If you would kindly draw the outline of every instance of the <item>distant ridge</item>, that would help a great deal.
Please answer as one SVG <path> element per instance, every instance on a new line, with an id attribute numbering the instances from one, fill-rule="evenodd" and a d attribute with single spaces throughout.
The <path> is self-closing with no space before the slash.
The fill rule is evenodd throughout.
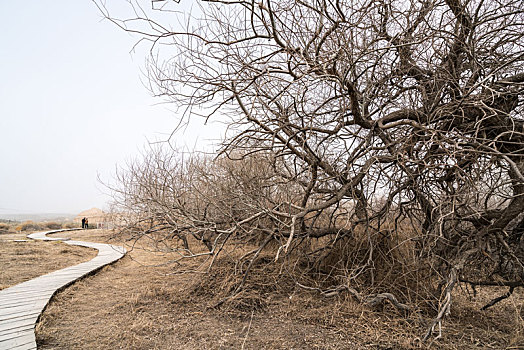
<path id="1" fill-rule="evenodd" d="M 74 214 L 64 213 L 0 213 L 0 219 L 6 220 L 19 221 L 65 221 L 73 219 L 75 216 Z"/>
<path id="2" fill-rule="evenodd" d="M 106 219 L 107 215 L 103 210 L 94 207 L 94 208 L 89 209 L 81 212 L 77 215 L 74 217 L 73 221 L 77 223 L 81 222 L 82 218 L 88 218 L 91 224 L 96 223 L 104 222 Z"/>
<path id="3" fill-rule="evenodd" d="M 64 213 L 8 213 L 0 211 L 0 220 L 23 221 L 36 221 L 34 222 L 43 221 L 76 221 L 80 222 L 83 217 L 91 218 L 91 222 L 101 221 L 101 218 L 106 217 L 107 214 L 102 210 L 98 208 L 94 207 L 83 211 L 78 214 Z"/>

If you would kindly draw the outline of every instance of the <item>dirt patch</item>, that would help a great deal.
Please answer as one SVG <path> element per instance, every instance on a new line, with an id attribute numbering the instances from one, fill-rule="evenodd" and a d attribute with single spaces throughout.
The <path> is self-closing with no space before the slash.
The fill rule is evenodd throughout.
<path id="1" fill-rule="evenodd" d="M 494 296 L 506 291 L 501 289 L 485 289 L 474 296 L 464 288 L 460 291 L 450 315 L 443 324 L 443 337 L 421 346 L 419 339 L 425 328 L 416 321 L 397 314 L 394 309 L 378 311 L 361 306 L 348 296 L 343 295 L 328 299 L 311 292 L 292 290 L 258 289 L 257 293 L 250 291 L 239 295 L 236 300 L 220 308 L 210 308 L 217 300 L 213 291 L 221 281 L 219 277 L 203 281 L 201 275 L 177 275 L 167 258 L 141 250 L 133 250 L 123 259 L 80 281 L 58 294 L 49 305 L 37 326 L 37 341 L 40 349 L 245 349 L 411 349 L 428 347 L 442 349 L 481 349 L 520 348 L 524 347 L 523 328 L 524 292 L 516 291 L 512 297 L 485 311 L 478 310 Z M 90 231 L 69 233 L 79 238 L 104 241 L 110 237 L 110 232 Z"/>
<path id="2" fill-rule="evenodd" d="M 26 238 L 26 234 L 1 234 L 0 239 L 0 290 L 24 282 L 42 275 L 90 260 L 98 254 L 96 250 L 83 247 L 72 246 L 59 242 L 48 242 L 31 240 Z"/>

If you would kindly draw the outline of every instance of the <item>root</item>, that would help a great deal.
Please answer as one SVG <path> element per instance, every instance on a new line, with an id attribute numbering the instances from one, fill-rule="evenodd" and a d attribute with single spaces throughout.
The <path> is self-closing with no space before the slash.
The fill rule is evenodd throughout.
<path id="1" fill-rule="evenodd" d="M 485 310 L 503 300 L 511 296 L 514 290 L 514 287 L 510 287 L 509 291 L 503 295 L 493 299 L 487 304 L 480 309 L 481 310 Z"/>
<path id="2" fill-rule="evenodd" d="M 334 288 L 326 290 L 322 290 L 319 288 L 305 286 L 297 282 L 297 285 L 305 289 L 312 290 L 316 290 L 325 297 L 332 297 L 338 295 L 342 292 L 346 291 L 350 294 L 359 302 L 368 306 L 375 307 L 383 303 L 387 300 L 397 309 L 405 313 L 412 310 L 411 306 L 399 302 L 397 298 L 391 293 L 383 293 L 371 294 L 366 296 L 362 296 L 358 291 L 354 289 L 344 285 L 340 285 Z"/>

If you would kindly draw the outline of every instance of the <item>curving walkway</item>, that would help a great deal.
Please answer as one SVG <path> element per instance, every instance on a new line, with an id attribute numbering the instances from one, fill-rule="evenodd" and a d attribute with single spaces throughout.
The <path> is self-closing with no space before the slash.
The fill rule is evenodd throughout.
<path id="1" fill-rule="evenodd" d="M 44 275 L 31 280 L 0 291 L 0 350 L 14 349 L 18 350 L 37 349 L 34 331 L 35 325 L 41 313 L 53 295 L 58 291 L 84 276 L 106 265 L 116 261 L 123 257 L 126 251 L 123 247 L 106 244 L 86 242 L 59 238 L 46 237 L 47 234 L 70 230 L 54 230 L 52 231 L 40 232 L 29 235 L 29 238 L 40 240 L 61 240 L 68 244 L 94 248 L 99 251 L 98 255 L 89 261 Z"/>

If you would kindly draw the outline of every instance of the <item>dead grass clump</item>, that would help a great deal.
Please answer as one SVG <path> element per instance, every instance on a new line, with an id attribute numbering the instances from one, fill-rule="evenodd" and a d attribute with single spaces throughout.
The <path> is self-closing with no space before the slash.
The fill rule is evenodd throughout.
<path id="1" fill-rule="evenodd" d="M 79 225 L 73 222 L 67 222 L 62 225 L 64 229 L 65 228 L 78 228 L 79 226 Z"/>
<path id="2" fill-rule="evenodd" d="M 26 221 L 24 222 L 18 226 L 16 228 L 17 231 L 32 231 L 41 230 L 42 228 L 43 227 L 39 224 L 32 221 Z"/>
<path id="3" fill-rule="evenodd" d="M 195 299 L 202 300 L 206 300 L 206 308 L 215 308 L 242 317 L 248 316 L 254 311 L 263 310 L 267 308 L 268 302 L 282 285 L 273 277 L 278 274 L 277 267 L 273 264 L 269 263 L 270 257 L 266 256 L 256 260 L 251 267 L 251 271 L 247 277 L 243 274 L 245 266 L 241 266 L 231 259 L 225 258 L 219 258 L 212 267 L 210 271 L 206 273 L 195 277 L 192 284 L 189 285 L 185 293 L 185 297 L 191 300 Z"/>
<path id="4" fill-rule="evenodd" d="M 8 224 L 9 223 L 0 222 L 0 233 L 5 233 L 9 232 L 9 231 L 11 227 L 12 226 Z"/>
<path id="5" fill-rule="evenodd" d="M 61 223 L 53 222 L 47 222 L 43 224 L 44 227 L 51 230 L 60 229 L 62 228 L 62 224 Z"/>
<path id="6" fill-rule="evenodd" d="M 326 242 L 329 238 L 325 237 L 312 242 L 303 249 L 298 249 L 293 258 L 298 262 L 293 264 L 293 268 L 287 268 L 294 274 L 293 279 L 298 280 L 300 284 L 330 295 L 334 293 L 351 290 L 355 291 L 363 296 L 384 293 L 392 293 L 399 302 L 407 305 L 414 310 L 434 306 L 427 301 L 438 299 L 438 294 L 434 283 L 428 278 L 434 274 L 424 260 L 415 254 L 414 243 L 412 239 L 415 235 L 414 230 L 395 231 L 386 229 L 376 232 L 356 229 L 352 234 L 347 234 L 333 243 Z"/>

